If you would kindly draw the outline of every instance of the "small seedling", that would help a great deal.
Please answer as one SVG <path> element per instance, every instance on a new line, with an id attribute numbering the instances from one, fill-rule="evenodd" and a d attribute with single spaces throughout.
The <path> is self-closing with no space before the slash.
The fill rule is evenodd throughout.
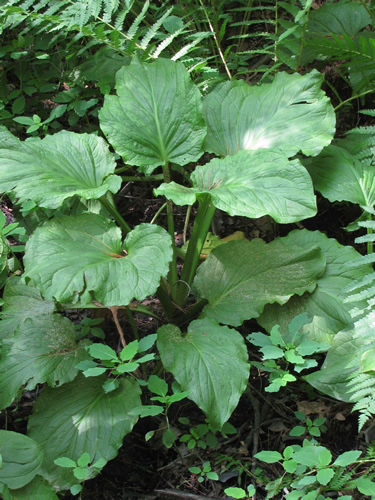
<path id="1" fill-rule="evenodd" d="M 112 375 L 116 377 L 107 379 L 103 386 L 104 391 L 108 393 L 118 388 L 120 383 L 117 377 L 128 373 L 133 372 L 139 368 L 140 364 L 153 360 L 155 357 L 155 353 L 143 354 L 153 346 L 156 340 L 156 333 L 145 337 L 139 341 L 135 340 L 126 345 L 118 356 L 114 350 L 108 346 L 101 343 L 95 343 L 85 347 L 93 359 L 80 362 L 76 367 L 82 370 L 85 377 L 99 376 L 110 370 Z M 94 359 L 100 360 L 95 362 Z M 136 360 L 133 359 L 137 356 Z"/>
<path id="2" fill-rule="evenodd" d="M 180 442 L 186 443 L 188 449 L 193 449 L 196 447 L 203 449 L 210 448 L 214 448 L 218 445 L 218 440 L 216 436 L 218 429 L 215 429 L 206 418 L 206 423 L 195 426 L 191 426 L 188 433 L 183 434 L 180 438 Z M 226 422 L 220 431 L 224 437 L 231 434 L 236 434 L 237 431 L 234 426 Z M 190 419 L 182 417 L 178 419 L 181 424 L 190 426 Z"/>
<path id="3" fill-rule="evenodd" d="M 155 375 L 150 375 L 148 382 L 148 388 L 151 393 L 156 395 L 150 398 L 151 401 L 156 401 L 162 404 L 150 405 L 142 405 L 131 410 L 130 414 L 140 416 L 141 418 L 149 416 L 155 416 L 160 414 L 164 414 L 166 421 L 166 429 L 163 434 L 162 439 L 163 443 L 166 448 L 171 448 L 173 445 L 177 437 L 176 433 L 170 428 L 168 417 L 168 410 L 173 403 L 183 400 L 188 396 L 189 392 L 181 391 L 178 383 L 174 382 L 172 385 L 173 394 L 168 395 L 169 388 L 166 381 Z M 148 432 L 145 436 L 146 441 L 150 440 L 158 430 L 153 430 Z"/>
<path id="4" fill-rule="evenodd" d="M 104 458 L 100 458 L 94 463 L 90 465 L 91 459 L 89 453 L 85 452 L 78 458 L 77 462 L 67 457 L 59 457 L 53 462 L 60 467 L 73 469 L 73 473 L 76 479 L 82 482 L 94 476 L 98 472 L 105 466 L 107 462 Z M 83 487 L 82 484 L 74 484 L 70 489 L 72 495 L 76 495 L 80 493 Z"/>
<path id="5" fill-rule="evenodd" d="M 202 468 L 198 467 L 191 467 L 190 466 L 189 471 L 197 476 L 196 480 L 200 483 L 207 479 L 211 480 L 215 480 L 215 481 L 219 479 L 217 473 L 213 472 L 211 468 L 210 462 L 207 461 L 203 463 Z"/>
<path id="6" fill-rule="evenodd" d="M 247 336 L 247 340 L 254 345 L 260 348 L 260 352 L 264 355 L 261 363 L 252 361 L 252 364 L 262 370 L 270 373 L 269 379 L 270 383 L 264 390 L 268 392 L 277 392 L 289 382 L 293 382 L 297 380 L 295 376 L 290 372 L 290 366 L 292 365 L 294 372 L 299 373 L 303 370 L 317 366 L 317 361 L 314 359 L 306 359 L 306 356 L 325 351 L 330 347 L 325 343 L 320 343 L 310 340 L 307 336 L 300 333 L 301 328 L 311 321 L 306 314 L 301 314 L 292 320 L 289 325 L 287 334 L 282 336 L 280 332 L 280 328 L 277 324 L 271 330 L 270 335 L 266 335 L 260 332 L 256 332 Z"/>
<path id="7" fill-rule="evenodd" d="M 268 499 L 276 497 L 283 488 L 288 488 L 287 500 L 322 500 L 329 497 L 321 495 L 322 492 L 353 491 L 358 490 L 359 493 L 373 497 L 375 493 L 375 486 L 373 468 L 373 460 L 359 459 L 361 450 L 352 450 L 341 454 L 333 461 L 331 452 L 326 447 L 322 446 L 314 439 L 309 440 L 305 439 L 302 445 L 294 445 L 286 447 L 282 454 L 276 451 L 263 451 L 256 454 L 254 458 L 269 463 L 280 463 L 284 470 L 284 474 L 266 485 Z M 360 475 L 356 474 L 356 469 L 367 462 L 372 464 L 365 473 Z M 343 495 L 339 499 L 350 500 L 352 495 Z"/>
<path id="8" fill-rule="evenodd" d="M 97 326 L 104 322 L 104 318 L 88 318 L 88 317 L 81 320 L 79 324 L 75 326 L 77 334 L 77 341 L 87 336 L 91 335 L 97 338 L 105 339 L 105 335 L 103 330 Z"/>
<path id="9" fill-rule="evenodd" d="M 316 437 L 321 437 L 321 432 L 325 432 L 328 428 L 323 424 L 326 422 L 326 418 L 322 417 L 319 417 L 313 420 L 306 418 L 306 416 L 303 412 L 297 411 L 295 413 L 296 418 L 301 421 L 304 425 L 298 425 L 292 428 L 289 435 L 295 437 L 301 436 L 307 433 L 311 436 Z"/>

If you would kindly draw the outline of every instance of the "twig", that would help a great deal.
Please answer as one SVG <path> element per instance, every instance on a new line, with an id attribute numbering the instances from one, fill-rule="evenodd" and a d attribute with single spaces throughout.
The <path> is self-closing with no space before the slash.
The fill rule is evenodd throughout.
<path id="1" fill-rule="evenodd" d="M 114 321 L 120 337 L 121 343 L 123 347 L 126 347 L 126 342 L 124 334 L 118 319 L 118 316 L 117 312 L 119 308 L 120 307 L 114 306 L 110 307 L 109 308 L 113 316 Z"/>
<path id="2" fill-rule="evenodd" d="M 260 410 L 259 401 L 249 392 L 247 395 L 253 407 L 254 413 L 254 426 L 252 432 L 252 444 L 253 442 L 252 451 L 252 456 L 253 456 L 258 452 L 259 440 L 260 418 Z"/>
<path id="3" fill-rule="evenodd" d="M 224 65 L 227 74 L 230 80 L 232 79 L 232 76 L 228 67 L 220 46 L 216 33 L 212 25 L 206 9 L 202 1 L 203 0 L 199 0 L 199 2 L 205 14 L 205 16 L 211 32 L 212 32 L 216 46 L 218 50 L 220 57 Z"/>
<path id="4" fill-rule="evenodd" d="M 154 491 L 160 498 L 176 498 L 192 500 L 207 500 L 206 496 L 197 495 L 184 492 L 176 490 L 163 490 L 159 489 Z M 210 497 L 210 500 L 223 500 L 216 497 Z"/>

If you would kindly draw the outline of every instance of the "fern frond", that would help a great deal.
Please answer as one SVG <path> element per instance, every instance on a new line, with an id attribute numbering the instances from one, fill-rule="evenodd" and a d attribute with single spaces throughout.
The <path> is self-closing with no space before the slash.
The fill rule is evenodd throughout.
<path id="1" fill-rule="evenodd" d="M 134 13 L 134 0 L 8 0 L 5 7 L 0 5 L 0 19 L 6 27 L 12 29 L 24 22 L 23 35 L 29 34 L 36 36 L 46 33 L 55 33 L 53 44 L 60 38 L 67 38 L 67 33 L 80 32 L 75 38 L 76 42 L 80 36 L 88 39 L 84 45 L 94 46 L 95 44 L 106 45 L 123 54 L 132 55 L 136 52 L 140 53 L 145 57 L 157 58 L 163 51 L 171 50 L 172 43 L 177 39 L 183 37 L 184 43 L 179 43 L 180 48 L 173 58 L 180 60 L 198 48 L 200 42 L 209 35 L 205 32 L 191 31 L 188 22 L 171 34 L 164 29 L 164 22 L 170 16 L 175 5 L 165 8 L 166 2 L 161 2 L 161 6 L 157 7 L 148 0 L 142 3 L 141 12 Z M 205 64 L 205 59 L 201 57 L 200 62 Z M 174 56 L 172 51 L 168 57 Z M 81 53 L 88 49 L 83 48 Z"/>
<path id="2" fill-rule="evenodd" d="M 207 33 L 202 32 L 200 37 L 198 37 L 192 42 L 184 46 L 171 58 L 174 61 L 178 61 L 176 60 L 180 59 L 186 55 L 199 45 L 203 39 L 209 37 L 207 36 L 212 36 L 212 32 L 205 32 Z"/>
<path id="3" fill-rule="evenodd" d="M 164 15 L 151 26 L 143 37 L 140 42 L 140 46 L 145 50 L 147 50 L 149 44 L 151 40 L 152 40 L 167 17 L 169 16 L 173 9 L 173 7 L 169 9 L 168 9 Z"/>
<path id="4" fill-rule="evenodd" d="M 375 132 L 375 126 L 364 126 L 360 127 L 354 128 L 350 130 L 345 134 L 348 136 L 355 134 L 369 134 L 373 136 L 371 137 L 373 144 L 375 141 L 373 135 Z M 367 110 L 370 111 L 374 111 L 374 114 L 369 116 L 375 116 L 375 110 Z"/>
<path id="5" fill-rule="evenodd" d="M 371 286 L 373 287 L 366 288 L 360 292 L 348 296 L 345 301 L 348 302 L 354 302 L 368 299 L 375 296 L 375 286 Z"/>
<path id="6" fill-rule="evenodd" d="M 330 482 L 330 488 L 334 491 L 342 491 L 347 483 L 349 481 L 350 481 L 355 472 L 355 470 L 345 472 L 344 469 L 338 468 L 337 468 L 333 477 Z"/>
<path id="7" fill-rule="evenodd" d="M 366 234 L 362 236 L 356 238 L 355 242 L 359 244 L 364 243 L 371 242 L 375 241 L 375 235 L 370 233 L 371 234 Z M 373 224 L 368 224 L 365 226 L 361 225 L 363 224 L 358 224 L 358 225 L 369 228 L 373 228 Z"/>
<path id="8" fill-rule="evenodd" d="M 351 376 L 347 384 L 348 388 L 349 388 L 348 392 L 352 393 L 351 400 L 354 401 L 358 401 L 362 398 L 364 393 L 370 394 L 374 391 L 375 387 L 375 375 L 368 373 L 358 373 Z"/>
<path id="9" fill-rule="evenodd" d="M 103 20 L 106 22 L 110 22 L 112 18 L 112 16 L 118 9 L 120 4 L 120 0 L 106 0 L 104 3 L 104 7 Z"/>
<path id="10" fill-rule="evenodd" d="M 362 258 L 357 259 L 350 261 L 349 260 L 346 264 L 347 267 L 355 268 L 356 267 L 360 267 L 365 264 L 370 264 L 375 262 L 375 254 L 370 254 L 368 255 L 362 256 Z"/>
<path id="11" fill-rule="evenodd" d="M 362 373 L 356 370 L 349 378 L 347 385 L 351 394 L 350 399 L 351 401 L 356 402 L 351 412 L 358 411 L 359 413 L 358 430 L 360 431 L 363 427 L 375 414 L 375 374 L 369 373 Z"/>
<path id="12" fill-rule="evenodd" d="M 359 113 L 373 117 L 375 117 L 375 109 L 362 109 L 364 110 L 360 110 Z"/>
<path id="13" fill-rule="evenodd" d="M 134 20 L 127 33 L 127 36 L 129 40 L 133 40 L 138 32 L 138 28 L 141 23 L 144 19 L 146 15 L 146 13 L 150 5 L 149 0 L 146 0 L 141 11 L 138 15 Z"/>
<path id="14" fill-rule="evenodd" d="M 161 42 L 160 42 L 152 53 L 153 57 L 158 58 L 162 51 L 163 51 L 172 43 L 174 39 L 178 37 L 179 35 L 185 31 L 186 27 L 184 26 L 168 36 Z"/>
<path id="15" fill-rule="evenodd" d="M 361 288 L 365 286 L 370 284 L 375 281 L 375 273 L 371 273 L 351 283 L 344 289 L 343 293 L 348 293 Z M 349 301 L 350 300 L 345 299 L 345 301 Z"/>

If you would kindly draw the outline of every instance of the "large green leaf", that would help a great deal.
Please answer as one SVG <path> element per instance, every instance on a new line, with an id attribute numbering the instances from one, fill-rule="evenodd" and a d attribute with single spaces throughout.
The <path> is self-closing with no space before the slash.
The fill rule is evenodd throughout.
<path id="1" fill-rule="evenodd" d="M 11 500 L 59 500 L 59 499 L 53 487 L 48 484 L 41 476 L 37 475 L 32 481 L 23 487 L 9 492 Z"/>
<path id="2" fill-rule="evenodd" d="M 6 282 L 8 275 L 8 256 L 10 249 L 7 240 L 4 236 L 2 236 L 0 231 L 0 288 L 2 288 Z"/>
<path id="3" fill-rule="evenodd" d="M 0 272 L 1 272 L 6 268 L 7 264 L 7 259 L 9 252 L 9 246 L 6 238 L 0 234 Z"/>
<path id="4" fill-rule="evenodd" d="M 236 155 L 227 157 L 223 159 L 214 159 L 204 166 L 198 166 L 190 177 L 194 187 L 188 188 L 172 182 L 163 184 L 155 190 L 155 194 L 163 195 L 172 200 L 178 205 L 192 205 L 202 194 L 209 193 L 214 206 L 230 214 L 255 218 L 268 214 L 272 216 L 277 222 L 288 223 L 314 216 L 316 212 L 316 203 L 311 180 L 306 170 L 298 160 L 289 161 L 285 154 L 278 150 L 263 150 L 253 151 L 240 151 Z"/>
<path id="5" fill-rule="evenodd" d="M 308 382 L 314 387 L 322 392 L 331 396 L 337 399 L 349 402 L 352 395 L 350 391 L 353 388 L 348 386 L 348 377 L 360 368 L 361 356 L 367 351 L 375 347 L 375 341 L 374 332 L 370 330 L 370 334 L 366 335 L 355 335 L 354 330 L 346 330 L 338 333 L 335 337 L 325 359 L 321 369 L 305 377 Z"/>
<path id="6" fill-rule="evenodd" d="M 0 454 L 2 458 L 2 465 L 0 469 L 0 483 L 3 483 L 12 489 L 21 488 L 33 480 L 40 468 L 43 460 L 43 452 L 39 444 L 30 438 L 19 433 L 4 430 L 0 430 Z"/>
<path id="7" fill-rule="evenodd" d="M 315 155 L 331 142 L 335 131 L 335 114 L 329 100 L 320 89 L 323 78 L 316 70 L 306 75 L 279 73 L 271 84 L 263 84 L 259 86 L 250 86 L 242 80 L 227 82 L 215 88 L 204 100 L 204 114 L 208 127 L 206 142 L 206 149 L 218 155 L 232 155 L 241 150 L 252 150 L 264 148 L 279 148 L 289 157 L 300 151 L 307 155 Z"/>
<path id="8" fill-rule="evenodd" d="M 362 161 L 358 158 L 340 146 L 330 145 L 318 156 L 311 161 L 306 162 L 306 166 L 313 180 L 314 186 L 325 197 L 331 201 L 349 201 L 364 206 L 373 206 L 375 203 L 375 173 L 371 158 L 367 161 Z"/>
<path id="9" fill-rule="evenodd" d="M 139 386 L 135 381 L 128 379 L 121 379 L 119 388 L 109 393 L 105 393 L 102 386 L 107 377 L 95 377 L 87 378 L 80 376 L 73 382 L 56 389 L 46 387 L 35 403 L 34 411 L 29 420 L 28 430 L 29 436 L 39 443 L 44 451 L 44 458 L 40 473 L 57 488 L 64 489 L 77 482 L 70 469 L 62 468 L 54 464 L 54 460 L 60 457 L 68 457 L 76 461 L 84 451 L 90 455 L 90 462 L 103 458 L 110 460 L 116 456 L 125 435 L 131 431 L 138 417 L 129 414 L 130 410 L 141 404 L 139 396 L 140 392 Z"/>
<path id="10" fill-rule="evenodd" d="M 6 128 L 0 127 L 0 191 L 4 192 L 12 190 L 20 200 L 34 200 L 40 207 L 55 208 L 60 206 L 64 200 L 73 196 L 78 196 L 85 199 L 98 199 L 108 191 L 115 193 L 121 188 L 121 177 L 112 175 L 116 166 L 113 156 L 104 140 L 96 135 L 82 134 L 63 131 L 43 139 L 24 142 L 17 140 Z"/>
<path id="11" fill-rule="evenodd" d="M 335 239 L 330 238 L 318 231 L 294 230 L 287 237 L 281 239 L 286 250 L 290 248 L 309 248 L 317 245 L 322 251 L 327 261 L 327 265 L 324 273 L 318 280 L 317 286 L 313 293 L 306 293 L 300 297 L 294 296 L 284 305 L 272 304 L 266 306 L 263 313 L 257 320 L 268 332 L 276 324 L 280 325 L 280 332 L 286 334 L 288 330 L 288 325 L 293 318 L 302 313 L 306 313 L 312 319 L 311 323 L 305 325 L 301 331 L 309 335 L 309 339 L 331 344 L 335 334 L 352 323 L 350 312 L 354 305 L 344 303 L 342 293 L 343 289 L 355 280 L 364 276 L 371 272 L 371 265 L 365 265 L 355 268 L 346 265 L 350 261 L 361 257 L 353 247 L 340 245 Z"/>
<path id="12" fill-rule="evenodd" d="M 246 346 L 241 335 L 234 330 L 224 326 L 220 326 L 215 322 L 207 318 L 190 323 L 187 334 L 183 337 L 179 328 L 173 325 L 167 325 L 159 328 L 157 345 L 164 367 L 173 374 L 183 391 L 189 391 L 189 397 L 205 412 L 211 423 L 219 428 L 226 422 L 237 405 L 240 397 L 246 388 L 249 374 L 249 366 Z"/>
<path id="13" fill-rule="evenodd" d="M 35 231 L 26 247 L 25 264 L 26 275 L 32 278 L 45 297 L 63 302 L 75 302 L 79 299 L 82 304 L 89 304 L 95 299 L 105 306 L 126 305 L 134 298 L 141 300 L 155 292 L 159 284 L 160 278 L 168 273 L 168 264 L 172 257 L 171 238 L 165 230 L 155 225 L 141 224 L 128 234 L 123 245 L 121 241 L 121 230 L 113 223 L 96 214 L 81 214 L 83 215 L 57 218 L 46 223 Z"/>
<path id="14" fill-rule="evenodd" d="M 91 359 L 84 347 L 88 341 L 81 341 L 78 345 L 75 341 L 76 335 L 73 323 L 68 319 L 56 314 L 38 318 L 28 319 L 20 325 L 14 336 L 3 340 L 0 362 L 0 408 L 4 408 L 10 405 L 16 396 L 21 386 L 26 384 L 26 389 L 34 389 L 37 384 L 47 382 L 50 386 L 60 385 L 72 381 L 78 373 L 76 366 L 80 361 Z"/>
<path id="15" fill-rule="evenodd" d="M 134 58 L 131 64 L 122 68 L 117 74 L 116 81 L 117 96 L 106 96 L 103 107 L 99 115 L 101 128 L 117 152 L 124 157 L 127 164 L 141 166 L 157 166 L 171 162 L 183 165 L 199 159 L 203 152 L 203 141 L 206 134 L 206 129 L 201 110 L 202 106 L 200 92 L 190 79 L 189 74 L 181 63 L 159 58 L 151 64 L 143 63 Z"/>
<path id="16" fill-rule="evenodd" d="M 315 40 L 315 36 L 321 36 L 320 40 L 323 44 L 323 36 L 329 36 L 333 34 L 342 35 L 347 35 L 353 38 L 357 35 L 360 30 L 364 29 L 367 25 L 371 24 L 371 17 L 366 6 L 359 1 L 346 0 L 342 0 L 334 3 L 325 3 L 319 9 L 311 10 L 308 20 L 306 42 L 311 46 Z"/>
<path id="17" fill-rule="evenodd" d="M 249 241 L 232 241 L 215 248 L 198 269 L 196 277 L 193 283 L 193 291 L 198 298 L 206 298 L 208 302 L 203 311 L 205 315 L 221 323 L 238 326 L 245 320 L 258 317 L 266 304 L 276 302 L 283 304 L 294 294 L 302 295 L 306 291 L 311 291 L 315 288 L 317 279 L 323 274 L 325 267 L 325 259 L 318 247 L 311 245 L 303 249 L 285 244 L 282 238 L 267 244 L 261 239 Z"/>
<path id="18" fill-rule="evenodd" d="M 0 339 L 13 336 L 16 332 L 18 328 L 26 319 L 47 316 L 51 315 L 55 308 L 53 301 L 43 300 L 39 291 L 34 287 L 30 285 L 26 285 L 20 277 L 13 277 L 8 280 L 3 295 L 4 304 L 0 316 Z"/>

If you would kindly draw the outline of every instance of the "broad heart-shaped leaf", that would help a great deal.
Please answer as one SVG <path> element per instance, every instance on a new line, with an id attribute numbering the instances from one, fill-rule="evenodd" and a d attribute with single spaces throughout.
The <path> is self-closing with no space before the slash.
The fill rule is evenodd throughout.
<path id="1" fill-rule="evenodd" d="M 284 305 L 272 304 L 266 306 L 263 313 L 257 320 L 269 333 L 274 325 L 280 325 L 280 332 L 285 335 L 288 330 L 288 325 L 293 318 L 302 313 L 306 313 L 313 320 L 301 329 L 301 334 L 308 334 L 310 339 L 331 344 L 335 334 L 352 323 L 352 319 L 350 314 L 353 304 L 345 304 L 341 295 L 344 288 L 354 280 L 364 276 L 371 272 L 371 265 L 365 265 L 355 268 L 346 266 L 348 262 L 360 257 L 357 251 L 351 246 L 343 246 L 334 239 L 328 237 L 319 231 L 295 230 L 286 237 L 281 239 L 285 249 L 296 248 L 306 249 L 318 245 L 326 258 L 327 264 L 324 274 L 318 280 L 317 286 L 312 293 L 306 293 L 300 297 L 294 296 Z"/>
<path id="2" fill-rule="evenodd" d="M 323 274 L 325 267 L 325 258 L 318 247 L 311 245 L 303 249 L 285 244 L 281 238 L 267 244 L 262 239 L 255 239 L 250 242 L 244 241 L 232 241 L 214 249 L 198 269 L 196 277 L 193 283 L 193 291 L 198 298 L 206 298 L 208 302 L 203 311 L 205 315 L 218 322 L 235 326 L 241 325 L 243 321 L 258 317 L 267 303 L 277 302 L 283 304 L 294 294 L 300 295 L 307 291 L 314 291 L 317 279 Z"/>
<path id="3" fill-rule="evenodd" d="M 21 488 L 33 480 L 41 466 L 43 459 L 43 452 L 39 444 L 25 435 L 15 432 L 4 430 L 0 430 L 0 454 L 2 458 L 2 465 L 0 469 L 0 483 L 3 483 L 12 489 Z"/>
<path id="4" fill-rule="evenodd" d="M 364 206 L 373 206 L 375 203 L 375 173 L 372 161 L 372 157 L 367 161 L 360 161 L 360 159 L 341 147 L 334 145 L 330 145 L 318 156 L 311 160 L 306 161 L 306 166 L 313 180 L 314 186 L 322 195 L 331 201 L 349 201 Z"/>
<path id="5" fill-rule="evenodd" d="M 331 103 L 320 88 L 323 78 L 316 70 L 306 75 L 279 73 L 271 84 L 263 84 L 259 86 L 250 86 L 242 80 L 227 82 L 218 86 L 205 98 L 203 111 L 208 127 L 206 142 L 207 150 L 218 155 L 232 155 L 241 150 L 254 150 L 262 148 L 279 148 L 289 157 L 301 151 L 306 155 L 315 155 L 331 142 L 335 131 L 335 115 Z"/>
<path id="6" fill-rule="evenodd" d="M 202 106 L 200 91 L 192 82 L 188 73 L 182 63 L 160 58 L 150 64 L 139 62 L 135 57 L 129 66 L 125 66 L 117 73 L 116 80 L 117 96 L 106 96 L 103 107 L 99 114 L 100 126 L 117 153 L 122 155 L 127 164 L 141 166 L 157 166 L 172 162 L 181 165 L 198 160 L 203 153 L 203 142 L 207 131 L 201 110 Z"/>
<path id="7" fill-rule="evenodd" d="M 55 306 L 52 301 L 44 300 L 37 289 L 29 284 L 28 286 L 23 282 L 22 278 L 13 276 L 9 279 L 6 285 L 3 296 L 4 304 L 0 316 L 0 339 L 7 337 L 12 337 L 17 331 L 19 326 L 28 318 L 39 318 L 43 316 L 49 316 L 54 312 Z"/>
<path id="8" fill-rule="evenodd" d="M 103 457 L 108 461 L 116 456 L 125 435 L 131 431 L 138 418 L 129 414 L 130 410 L 140 405 L 140 388 L 136 382 L 127 378 L 122 378 L 117 389 L 109 393 L 105 393 L 102 386 L 106 380 L 106 376 L 100 377 L 85 378 L 82 374 L 71 383 L 55 389 L 45 387 L 35 404 L 33 413 L 29 420 L 28 429 L 29 436 L 40 444 L 44 452 L 44 460 L 39 474 L 43 476 L 57 488 L 62 489 L 68 488 L 77 482 L 70 469 L 62 468 L 54 464 L 54 460 L 60 457 L 68 457 L 76 461 L 85 452 L 89 454 L 91 463 Z"/>
<path id="9" fill-rule="evenodd" d="M 178 327 L 170 324 L 159 328 L 157 346 L 165 369 L 173 374 L 183 391 L 189 391 L 188 397 L 196 403 L 206 414 L 211 424 L 220 429 L 230 417 L 247 385 L 249 373 L 249 367 L 247 351 L 243 338 L 238 332 L 225 326 L 221 326 L 207 318 L 195 320 L 189 325 L 187 334 L 183 337 Z"/>
<path id="10" fill-rule="evenodd" d="M 268 150 L 262 149 L 255 151 L 240 151 L 236 155 L 227 157 L 223 159 L 214 159 L 204 166 L 198 166 L 190 177 L 194 187 L 188 188 L 172 182 L 163 184 L 155 190 L 155 195 L 164 195 L 178 205 L 192 205 L 198 197 L 206 193 L 210 194 L 213 205 L 231 215 L 245 216 L 251 218 L 257 218 L 267 214 L 272 216 L 275 221 L 282 223 L 290 223 L 314 216 L 316 212 L 316 202 L 310 177 L 305 169 L 298 160 L 289 161 L 285 154 L 278 150 Z"/>
<path id="11" fill-rule="evenodd" d="M 60 302 L 75 302 L 79 299 L 82 304 L 90 304 L 95 299 L 105 306 L 128 305 L 133 298 L 141 300 L 155 292 L 159 284 L 160 278 L 168 273 L 168 265 L 172 257 L 171 238 L 165 230 L 155 225 L 141 224 L 128 234 L 122 246 L 121 239 L 121 230 L 113 223 L 96 214 L 82 214 L 82 215 L 57 218 L 49 221 L 36 230 L 26 246 L 25 263 L 25 271 L 45 297 L 50 299 L 54 298 Z"/>
<path id="12" fill-rule="evenodd" d="M 32 200 L 42 207 L 54 209 L 60 206 L 65 199 L 76 196 L 86 199 L 98 199 L 108 191 L 115 193 L 121 188 L 121 178 L 113 174 L 116 165 L 113 156 L 104 140 L 98 136 L 64 131 L 40 140 L 22 142 L 15 138 L 5 127 L 0 127 L 0 191 L 5 192 L 13 190 L 19 201 Z"/>
<path id="13" fill-rule="evenodd" d="M 60 385 L 72 381 L 76 376 L 78 372 L 76 365 L 80 362 L 91 358 L 83 347 L 89 343 L 86 339 L 77 344 L 75 340 L 76 334 L 73 323 L 68 319 L 56 314 L 38 318 L 28 319 L 20 325 L 14 336 L 3 340 L 2 351 L 0 361 L 0 408 L 4 408 L 10 405 L 16 396 L 21 386 L 25 385 L 28 390 L 34 389 L 37 384 L 47 382 L 50 386 Z"/>

